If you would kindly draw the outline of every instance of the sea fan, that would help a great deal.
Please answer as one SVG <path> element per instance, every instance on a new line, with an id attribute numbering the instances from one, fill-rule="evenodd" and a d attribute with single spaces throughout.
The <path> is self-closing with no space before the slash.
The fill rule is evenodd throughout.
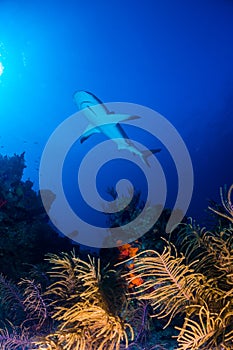
<path id="1" fill-rule="evenodd" d="M 23 279 L 16 285 L 9 281 L 1 275 L 1 288 L 2 300 L 5 306 L 6 311 L 6 315 L 10 316 L 11 322 L 5 318 L 5 327 L 0 329 L 0 343 L 1 349 L 12 350 L 36 349 L 36 346 L 33 341 L 33 337 L 35 336 L 35 332 L 43 334 L 44 332 L 48 331 L 49 317 L 46 304 L 47 300 L 42 298 L 42 294 L 40 289 L 40 285 L 36 284 L 33 280 Z M 47 323 L 46 327 L 43 326 Z"/>
<path id="2" fill-rule="evenodd" d="M 182 350 L 213 349 L 217 350 L 226 349 L 232 349 L 233 344 L 232 335 L 232 331 L 226 327 L 232 320 L 232 314 L 227 312 L 226 311 L 229 305 L 222 309 L 222 310 L 218 315 L 211 313 L 206 302 L 204 305 L 198 307 L 195 319 L 193 319 L 186 317 L 183 327 L 177 327 L 175 328 L 181 331 L 177 338 L 179 347 L 178 346 L 178 350 Z"/>
<path id="3" fill-rule="evenodd" d="M 36 349 L 29 334 L 28 334 L 27 330 L 23 329 L 20 327 L 14 327 L 14 326 L 10 324 L 11 331 L 10 332 L 7 328 L 1 329 L 0 330 L 0 344 L 1 350 L 21 350 Z"/>
<path id="4" fill-rule="evenodd" d="M 75 259 L 76 259 L 74 251 L 70 253 L 72 254 L 63 253 L 59 256 L 54 254 L 48 254 L 47 260 L 53 265 L 52 269 L 50 273 L 51 278 L 55 279 L 55 282 L 49 286 L 49 293 L 54 296 L 55 302 L 56 300 L 67 302 L 72 295 L 75 295 L 75 293 L 78 288 L 80 292 L 81 281 L 77 278 L 75 266 Z"/>
<path id="5" fill-rule="evenodd" d="M 21 291 L 17 285 L 12 281 L 8 279 L 2 274 L 0 274 L 0 292 L 1 306 L 2 310 L 4 313 L 3 315 L 5 319 L 11 320 L 15 322 L 17 317 L 18 322 L 19 321 L 25 317 L 24 307 L 23 300 L 24 300 L 23 295 Z"/>
<path id="6" fill-rule="evenodd" d="M 32 324 L 34 325 L 37 332 L 43 327 L 44 323 L 48 321 L 49 317 L 48 306 L 49 300 L 45 299 L 42 293 L 41 286 L 33 280 L 27 279 L 22 279 L 18 285 L 25 287 L 24 292 L 24 300 L 23 302 L 25 311 L 27 316 L 25 320 L 21 325 L 21 328 L 23 325 L 26 329 L 26 324 L 29 328 L 29 324 L 32 328 Z"/>
<path id="7" fill-rule="evenodd" d="M 224 196 L 223 190 L 224 189 L 220 188 L 220 195 L 223 208 L 225 211 L 226 212 L 222 212 L 218 210 L 211 207 L 209 207 L 207 208 L 222 217 L 229 220 L 232 224 L 233 222 L 233 203 L 231 202 L 231 198 L 233 190 L 233 184 L 232 184 L 229 189 L 227 195 L 225 194 Z"/>
<path id="8" fill-rule="evenodd" d="M 179 313 L 185 311 L 185 307 L 192 301 L 194 302 L 197 294 L 202 288 L 205 282 L 205 276 L 199 273 L 195 273 L 191 265 L 184 265 L 185 256 L 178 257 L 178 255 L 175 247 L 168 244 L 164 249 L 162 254 L 152 250 L 148 250 L 140 253 L 134 258 L 134 267 L 131 272 L 126 274 L 125 276 L 131 283 L 134 278 L 140 278 L 144 281 L 139 287 L 135 286 L 135 291 L 130 294 L 135 297 L 136 297 L 140 300 L 150 300 L 152 306 L 157 313 L 157 318 L 164 318 L 169 316 L 168 325 L 173 317 Z M 174 252 L 172 256 L 172 248 Z"/>
<path id="9" fill-rule="evenodd" d="M 125 274 L 130 283 L 132 278 L 142 277 L 143 282 L 139 287 L 135 287 L 135 291 L 131 293 L 131 297 L 150 301 L 158 318 L 168 318 L 167 326 L 175 316 L 180 313 L 185 315 L 184 323 L 182 327 L 175 327 L 181 331 L 178 337 L 179 350 L 216 349 L 214 350 L 231 349 L 233 345 L 233 316 L 232 259 L 233 252 L 232 245 L 232 239 L 228 236 L 229 230 L 225 236 L 226 232 L 219 234 L 206 234 L 203 241 L 209 242 L 210 247 L 206 251 L 210 253 L 214 258 L 215 264 L 214 268 L 219 272 L 217 277 L 207 277 L 203 274 L 196 271 L 196 267 L 201 265 L 204 273 L 204 263 L 207 262 L 207 268 L 213 268 L 209 266 L 208 259 L 201 262 L 195 260 L 188 264 L 184 254 L 178 255 L 176 248 L 171 243 L 167 243 L 162 254 L 155 251 L 146 251 L 139 254 L 135 257 L 134 262 L 133 274 Z M 210 275 L 206 270 L 206 276 Z"/>
<path id="10" fill-rule="evenodd" d="M 134 341 L 130 343 L 127 350 L 130 350 L 135 348 L 144 348 L 148 342 L 150 336 L 151 328 L 151 320 L 150 315 L 152 310 L 149 302 L 142 300 L 135 300 L 130 304 L 132 305 L 129 304 L 127 316 L 128 321 L 132 326 L 134 330 L 135 336 L 136 334 Z"/>
<path id="11" fill-rule="evenodd" d="M 102 282 L 105 276 L 111 272 L 101 271 L 99 259 L 96 265 L 94 259 L 89 258 L 89 263 L 73 255 L 63 254 L 61 257 L 52 255 L 50 261 L 54 265 L 51 274 L 56 280 L 49 288 L 47 293 L 55 299 L 52 303 L 52 307 L 54 308 L 53 317 L 58 324 L 56 332 L 52 333 L 45 337 L 38 338 L 35 342 L 39 349 L 47 349 L 51 350 L 56 349 L 75 350 L 115 350 L 120 349 L 120 343 L 123 342 L 128 346 L 128 337 L 133 338 L 133 330 L 131 326 L 115 313 L 116 308 L 111 306 L 108 302 L 108 298 L 105 298 L 105 294 Z"/>

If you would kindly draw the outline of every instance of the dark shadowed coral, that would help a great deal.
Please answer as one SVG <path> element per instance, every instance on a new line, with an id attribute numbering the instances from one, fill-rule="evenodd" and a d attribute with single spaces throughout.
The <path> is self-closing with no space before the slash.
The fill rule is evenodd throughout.
<path id="1" fill-rule="evenodd" d="M 64 251 L 72 249 L 72 245 L 68 238 L 60 237 L 52 228 L 48 223 L 48 218 L 43 206 L 39 195 L 32 189 L 33 183 L 29 180 L 23 181 L 22 177 L 25 166 L 24 153 L 10 157 L 0 155 L 0 236 L 0 273 L 11 277 L 11 279 L 16 280 L 27 275 L 30 270 L 29 265 L 35 265 L 43 262 L 44 256 L 48 251 L 53 252 L 58 252 L 62 249 Z"/>
<path id="2" fill-rule="evenodd" d="M 49 313 L 49 309 L 46 298 L 44 298 L 40 285 L 29 279 L 22 280 L 17 285 L 1 276 L 0 285 L 0 289 L 2 304 L 2 308 L 5 312 L 2 318 L 2 323 L 4 327 L 0 329 L 0 343 L 1 349 L 12 350 L 21 350 L 36 349 L 34 342 L 35 334 L 40 335 L 47 334 L 52 329 L 53 323 Z"/>
<path id="3" fill-rule="evenodd" d="M 171 348 L 170 338 L 172 334 L 174 347 L 178 350 L 231 350 L 233 345 L 233 231 L 230 218 L 231 212 L 231 187 L 227 197 L 222 196 L 222 209 L 212 211 L 224 219 L 214 230 L 202 229 L 191 222 L 182 223 L 168 238 L 165 232 L 166 222 L 170 214 L 169 210 L 164 210 L 159 220 L 145 235 L 134 242 L 122 245 L 119 241 L 116 249 L 101 250 L 101 260 L 79 255 L 75 252 L 57 254 L 59 243 L 55 248 L 48 244 L 49 240 L 46 234 L 38 235 L 38 226 L 40 231 L 49 232 L 46 215 L 41 209 L 39 197 L 32 191 L 32 182 L 24 183 L 21 179 L 10 185 L 13 191 L 7 192 L 7 188 L 2 185 L 0 196 L 0 234 L 1 251 L 0 262 L 5 262 L 9 271 L 13 272 L 13 280 L 8 279 L 4 274 L 0 274 L 0 308 L 2 323 L 0 331 L 0 347 L 4 350 L 27 350 L 31 349 L 50 350 L 162 350 Z M 115 220 L 111 218 L 113 226 L 125 223 L 140 211 L 139 196 L 136 200 L 137 206 L 136 211 L 129 206 L 126 213 L 120 213 Z M 45 249 L 41 243 L 52 252 L 43 266 L 42 257 Z M 19 156 L 15 163 L 23 165 L 23 156 Z M 44 272 L 48 264 L 52 265 L 49 275 Z M 38 251 L 40 257 L 34 265 L 33 257 L 35 251 L 38 259 Z M 23 269 L 17 270 L 24 259 L 26 263 Z M 21 277 L 20 282 L 16 282 L 17 273 Z M 35 207 L 29 205 L 33 197 Z M 9 251 L 13 253 L 13 259 L 8 256 Z M 167 326 L 166 330 L 161 331 L 162 325 Z M 14 245 L 20 253 L 14 251 Z M 22 175 L 22 168 L 17 177 Z M 174 326 L 176 330 L 169 331 Z M 8 178 L 6 185 L 10 183 Z"/>

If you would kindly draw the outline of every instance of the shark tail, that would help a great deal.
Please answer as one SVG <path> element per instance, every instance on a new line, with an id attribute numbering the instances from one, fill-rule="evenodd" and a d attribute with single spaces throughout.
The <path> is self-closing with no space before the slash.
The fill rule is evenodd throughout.
<path id="1" fill-rule="evenodd" d="M 152 149 L 150 150 L 146 150 L 142 151 L 142 159 L 145 164 L 150 167 L 150 165 L 148 161 L 148 157 L 152 154 L 150 153 L 154 154 L 157 153 L 161 151 L 161 149 Z"/>

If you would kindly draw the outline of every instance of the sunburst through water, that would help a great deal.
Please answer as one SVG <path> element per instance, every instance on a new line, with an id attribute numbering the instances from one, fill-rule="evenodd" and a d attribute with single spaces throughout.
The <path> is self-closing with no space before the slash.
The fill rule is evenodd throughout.
<path id="1" fill-rule="evenodd" d="M 2 75 L 4 71 L 4 67 L 1 61 L 0 64 L 0 77 Z"/>

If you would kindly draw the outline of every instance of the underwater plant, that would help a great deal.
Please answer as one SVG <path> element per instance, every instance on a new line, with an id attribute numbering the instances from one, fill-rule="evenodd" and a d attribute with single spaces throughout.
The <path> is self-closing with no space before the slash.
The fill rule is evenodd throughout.
<path id="1" fill-rule="evenodd" d="M 95 349 L 104 350 L 114 350 L 120 349 L 120 344 L 123 342 L 128 346 L 129 339 L 134 337 L 132 326 L 124 320 L 123 311 L 125 307 L 124 293 L 119 293 L 118 298 L 123 301 L 121 308 L 118 301 L 117 308 L 113 300 L 110 301 L 103 286 L 106 279 L 110 279 L 111 275 L 115 275 L 115 271 L 109 270 L 101 269 L 99 259 L 96 266 L 95 260 L 90 258 L 88 262 L 76 257 L 74 253 L 70 255 L 64 254 L 60 257 L 56 255 L 50 255 L 49 261 L 54 265 L 50 274 L 55 280 L 48 289 L 47 293 L 53 300 L 51 304 L 53 311 L 52 317 L 57 324 L 56 331 L 37 339 L 35 343 L 39 349 L 63 349 L 70 350 L 74 349 L 81 350 Z M 106 289 L 109 294 L 109 288 Z"/>
<path id="2" fill-rule="evenodd" d="M 178 350 L 221 349 L 232 349 L 233 345 L 233 262 L 232 229 L 227 229 L 220 233 L 205 232 L 202 237 L 197 237 L 197 242 L 192 247 L 192 241 L 183 241 L 187 244 L 185 253 L 178 253 L 177 248 L 170 242 L 165 241 L 163 253 L 152 250 L 143 251 L 136 255 L 134 259 L 133 278 L 131 273 L 124 274 L 130 284 L 134 278 L 142 278 L 143 282 L 140 286 L 136 286 L 134 291 L 130 291 L 131 297 L 150 302 L 154 312 L 153 317 L 161 318 L 167 320 L 165 327 L 175 320 L 177 315 L 184 318 L 182 327 L 176 325 L 175 328 L 181 332 L 177 336 Z M 204 253 L 200 247 L 201 241 L 205 241 L 204 250 L 207 257 L 202 259 Z"/>
<path id="3" fill-rule="evenodd" d="M 1 349 L 12 350 L 21 350 L 36 349 L 36 345 L 34 343 L 35 332 L 38 335 L 47 334 L 52 327 L 53 322 L 50 317 L 47 300 L 42 295 L 43 293 L 40 285 L 33 280 L 27 279 L 21 280 L 17 285 L 13 282 L 8 280 L 2 275 L 0 281 L 1 307 L 5 311 L 1 318 L 4 327 L 0 329 L 0 343 Z"/>
<path id="4" fill-rule="evenodd" d="M 221 201 L 223 208 L 225 211 L 226 212 L 220 211 L 218 210 L 209 206 L 208 209 L 212 210 L 215 214 L 217 214 L 222 217 L 228 220 L 232 223 L 233 223 L 233 204 L 231 200 L 232 193 L 233 189 L 233 184 L 232 184 L 229 189 L 227 194 L 225 193 L 224 195 L 222 187 L 220 189 L 220 193 Z"/>
<path id="5" fill-rule="evenodd" d="M 19 328 L 12 326 L 12 328 L 10 332 L 7 328 L 4 329 L 0 329 L 0 341 L 1 349 L 4 350 L 22 350 L 35 349 L 32 344 L 28 335 L 27 332 Z"/>
<path id="6" fill-rule="evenodd" d="M 151 308 L 149 303 L 144 301 L 138 300 L 134 300 L 132 304 L 130 304 L 128 309 L 127 312 L 128 318 L 128 322 L 131 324 L 134 329 L 135 336 L 133 341 L 129 344 L 128 345 L 127 350 L 130 350 L 135 348 L 137 349 L 141 349 L 146 347 L 147 346 L 151 331 L 151 321 L 150 314 Z"/>
<path id="7" fill-rule="evenodd" d="M 124 244 L 119 240 L 115 248 L 101 251 L 101 259 L 92 257 L 76 249 L 69 253 L 65 252 L 58 254 L 53 252 L 48 254 L 43 266 L 41 262 L 34 265 L 26 261 L 28 276 L 22 275 L 18 283 L 13 279 L 9 279 L 0 272 L 0 313 L 2 322 L 0 330 L 0 348 L 4 350 L 27 350 L 31 349 L 50 350 L 161 350 L 168 349 L 173 343 L 176 350 L 229 350 L 233 348 L 233 230 L 228 214 L 214 230 L 207 230 L 196 225 L 193 221 L 183 223 L 166 239 L 164 229 L 170 211 L 164 210 L 159 220 L 144 236 L 133 242 Z M 137 213 L 129 205 L 126 215 L 122 213 L 112 220 L 113 225 L 127 223 L 128 217 Z M 8 200 L 1 207 L 0 229 L 4 227 L 11 205 Z M 232 185 L 223 203 L 230 216 Z M 213 210 L 214 214 L 222 216 L 223 211 Z M 135 199 L 139 206 L 136 210 L 140 211 L 139 196 Z M 49 265 L 51 267 L 48 273 L 44 273 Z"/>

